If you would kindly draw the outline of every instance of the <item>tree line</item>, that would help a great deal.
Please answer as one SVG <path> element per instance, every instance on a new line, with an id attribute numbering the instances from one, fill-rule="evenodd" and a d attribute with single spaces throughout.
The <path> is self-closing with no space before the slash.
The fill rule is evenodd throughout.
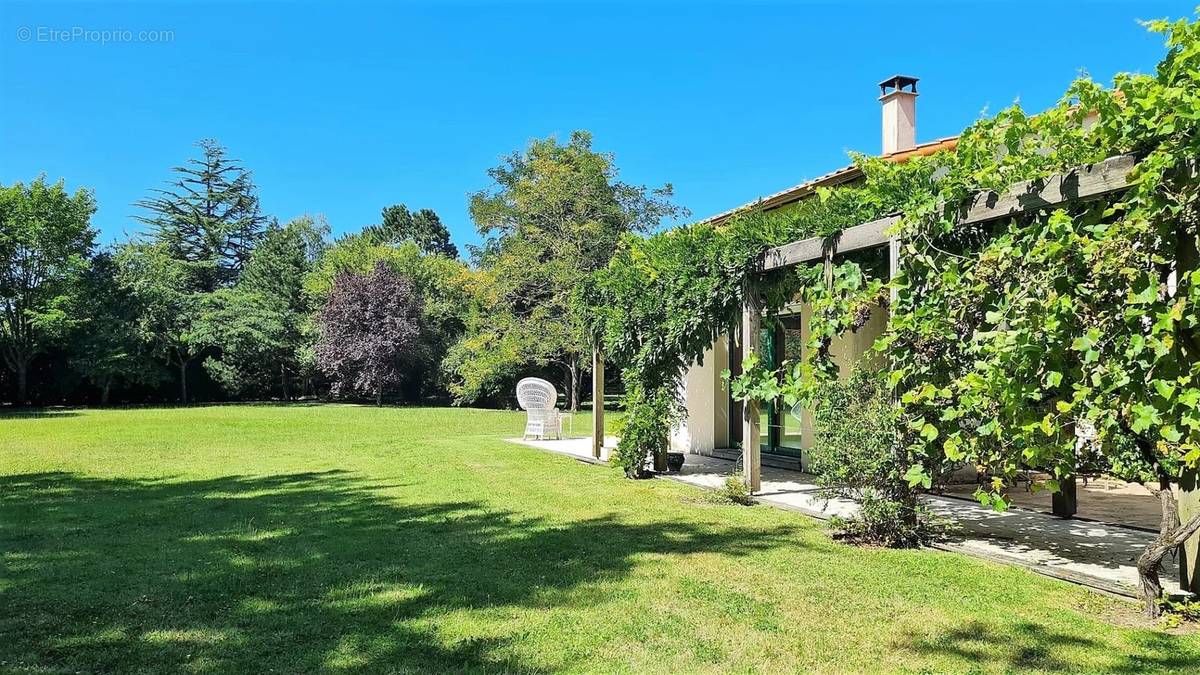
<path id="1" fill-rule="evenodd" d="M 584 329 L 576 290 L 583 277 L 606 265 L 625 233 L 650 230 L 683 211 L 671 203 L 671 186 L 653 189 L 620 182 L 612 155 L 593 150 L 590 133 L 579 131 L 564 142 L 552 138 L 534 140 L 487 172 L 492 184 L 470 196 L 470 213 L 483 241 L 461 253 L 436 212 L 397 204 L 381 209 L 380 221 L 335 238 L 325 218 L 306 215 L 285 223 L 263 212 L 252 172 L 213 139 L 198 142 L 199 156 L 171 170 L 169 180 L 136 203 L 139 233 L 128 240 L 105 246 L 97 244 L 95 193 L 38 178 L 0 187 L 0 400 L 7 405 L 111 404 L 316 398 L 503 405 L 511 402 L 514 380 L 535 373 L 559 383 L 572 407 L 577 407 L 592 344 Z"/>

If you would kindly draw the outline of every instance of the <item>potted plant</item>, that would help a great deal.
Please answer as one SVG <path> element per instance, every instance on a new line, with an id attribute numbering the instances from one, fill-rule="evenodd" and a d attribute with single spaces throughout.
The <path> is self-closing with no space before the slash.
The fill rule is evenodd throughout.
<path id="1" fill-rule="evenodd" d="M 667 464 L 669 472 L 679 472 L 682 468 L 685 462 L 685 457 L 684 453 L 678 452 L 667 452 Z"/>

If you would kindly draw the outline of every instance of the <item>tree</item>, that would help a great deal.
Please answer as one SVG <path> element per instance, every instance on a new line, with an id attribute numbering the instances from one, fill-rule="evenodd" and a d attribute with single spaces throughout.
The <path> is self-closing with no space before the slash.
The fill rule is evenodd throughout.
<path id="1" fill-rule="evenodd" d="M 414 242 L 407 241 L 397 245 L 379 244 L 366 232 L 343 237 L 328 249 L 305 282 L 306 291 L 314 303 L 321 304 L 331 294 L 336 278 L 345 273 L 368 274 L 381 262 L 411 282 L 415 292 L 421 299 L 420 337 L 418 347 L 404 365 L 403 394 L 408 399 L 445 397 L 447 389 L 443 372 L 443 363 L 447 352 L 463 333 L 471 296 L 469 285 L 477 276 L 461 260 L 440 255 L 424 254 Z"/>
<path id="2" fill-rule="evenodd" d="M 237 162 L 226 157 L 226 149 L 215 140 L 207 139 L 196 143 L 203 151 L 203 158 L 189 160 L 187 165 L 173 168 L 176 178 L 168 183 L 168 188 L 152 190 L 155 196 L 136 202 L 149 213 L 135 218 L 151 227 L 151 239 L 162 246 L 169 256 L 194 267 L 199 290 L 207 292 L 233 284 L 248 260 L 268 221 L 260 212 L 258 197 L 250 173 Z"/>
<path id="3" fill-rule="evenodd" d="M 344 273 L 336 278 L 330 296 L 319 312 L 320 337 L 316 350 L 319 366 L 332 383 L 332 393 L 336 396 L 350 392 L 372 397 L 381 406 L 384 393 L 401 382 L 406 359 L 411 358 L 417 346 L 420 332 L 421 301 L 410 281 L 381 262 L 367 275 Z"/>
<path id="4" fill-rule="evenodd" d="M 571 298 L 584 277 L 607 264 L 625 233 L 651 230 L 665 218 L 687 213 L 669 202 L 673 190 L 669 184 L 653 190 L 620 182 L 612 155 L 593 151 L 591 134 L 576 130 L 565 145 L 552 138 L 532 141 L 523 152 L 516 152 L 488 172 L 495 185 L 472 196 L 469 210 L 485 242 L 475 253 L 476 261 L 490 282 L 477 299 L 477 311 L 456 359 L 460 396 L 526 364 L 554 365 L 562 369 L 570 407 L 578 407 L 580 374 L 592 346 Z M 515 361 L 497 360 L 497 354 L 510 354 Z"/>
<path id="5" fill-rule="evenodd" d="M 110 253 L 101 253 L 93 258 L 82 282 L 82 291 L 75 303 L 75 312 L 79 318 L 72 343 L 71 366 L 101 391 L 100 404 L 107 405 L 113 384 L 120 380 L 133 383 L 153 382 L 157 375 L 156 368 L 149 358 L 137 328 L 139 319 L 136 302 L 119 283 L 117 264 Z"/>
<path id="6" fill-rule="evenodd" d="M 442 255 L 451 258 L 458 258 L 458 249 L 450 240 L 450 234 L 435 212 L 429 209 L 422 209 L 412 214 L 403 203 L 387 207 L 382 210 L 382 224 L 366 227 L 365 234 L 377 244 L 392 245 L 410 241 L 416 244 L 424 253 Z"/>
<path id="7" fill-rule="evenodd" d="M 324 252 L 329 228 L 324 222 L 305 216 L 283 226 L 270 227 L 248 261 L 236 285 L 232 288 L 217 290 L 207 302 L 202 327 L 204 342 L 219 352 L 204 361 L 206 370 L 231 393 L 268 392 L 276 382 L 283 400 L 290 400 L 295 380 L 306 381 L 307 354 L 315 336 L 310 324 L 314 306 L 304 287 L 305 279 Z"/>
<path id="8" fill-rule="evenodd" d="M 63 338 L 75 319 L 69 312 L 72 297 L 87 267 L 95 236 L 89 220 L 95 209 L 94 197 L 89 191 L 79 190 L 73 195 L 68 194 L 62 181 L 52 185 L 39 178 L 27 185 L 20 183 L 0 187 L 0 353 L 16 377 L 16 399 L 19 404 L 28 402 L 28 372 L 31 361 L 50 344 Z"/>
<path id="9" fill-rule="evenodd" d="M 181 402 L 186 405 L 188 401 L 187 378 L 189 365 L 199 356 L 206 345 L 202 323 L 204 306 L 208 294 L 197 290 L 197 268 L 175 258 L 164 244 L 129 243 L 119 248 L 116 255 L 119 282 L 136 304 L 137 319 L 136 328 L 141 340 L 156 354 L 178 370 Z"/>

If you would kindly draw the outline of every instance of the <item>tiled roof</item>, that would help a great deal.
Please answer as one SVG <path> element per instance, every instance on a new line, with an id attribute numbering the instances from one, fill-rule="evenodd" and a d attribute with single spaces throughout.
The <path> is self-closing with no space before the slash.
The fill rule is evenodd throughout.
<path id="1" fill-rule="evenodd" d="M 720 223 L 737 213 L 754 208 L 769 210 L 800 200 L 812 194 L 820 187 L 829 187 L 850 182 L 861 177 L 861 172 L 854 164 L 805 182 L 709 217 L 699 222 L 704 223 Z M 957 145 L 958 137 L 954 136 L 920 144 L 911 149 L 882 156 L 886 161 L 903 162 L 914 157 L 931 155 L 941 150 L 953 150 Z"/>

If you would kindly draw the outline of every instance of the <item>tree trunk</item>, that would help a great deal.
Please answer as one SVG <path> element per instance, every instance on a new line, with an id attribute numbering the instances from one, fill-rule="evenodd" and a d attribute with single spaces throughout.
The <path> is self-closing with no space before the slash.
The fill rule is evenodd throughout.
<path id="1" fill-rule="evenodd" d="M 112 380 L 111 376 L 104 379 L 101 389 L 101 393 L 100 404 L 102 407 L 108 404 Z"/>
<path id="2" fill-rule="evenodd" d="M 376 392 L 375 401 L 377 407 L 382 407 L 382 387 L 379 387 Z"/>
<path id="3" fill-rule="evenodd" d="M 283 400 L 286 402 L 291 400 L 290 397 L 289 382 L 285 366 L 281 362 L 280 368 L 280 372 Z"/>
<path id="4" fill-rule="evenodd" d="M 572 357 L 569 362 L 568 370 L 569 372 L 570 392 L 569 394 L 570 410 L 577 413 L 579 404 L 579 362 L 577 358 Z"/>
<path id="5" fill-rule="evenodd" d="M 1175 496 L 1169 481 L 1160 479 L 1159 497 L 1162 517 L 1159 535 L 1149 544 L 1137 561 L 1140 588 L 1147 617 L 1157 617 L 1161 615 L 1161 609 L 1158 602 L 1162 595 L 1162 586 L 1160 576 L 1161 564 L 1165 556 L 1176 548 L 1200 529 L 1200 515 L 1193 516 L 1186 524 L 1180 524 Z"/>
<path id="6" fill-rule="evenodd" d="M 27 393 L 28 360 L 18 359 L 15 367 L 17 382 L 17 396 L 16 401 L 18 405 L 26 405 L 29 403 Z"/>
<path id="7" fill-rule="evenodd" d="M 187 366 L 190 360 L 186 359 L 181 359 L 179 364 L 180 368 L 181 401 L 183 406 L 188 406 L 187 377 Z"/>

